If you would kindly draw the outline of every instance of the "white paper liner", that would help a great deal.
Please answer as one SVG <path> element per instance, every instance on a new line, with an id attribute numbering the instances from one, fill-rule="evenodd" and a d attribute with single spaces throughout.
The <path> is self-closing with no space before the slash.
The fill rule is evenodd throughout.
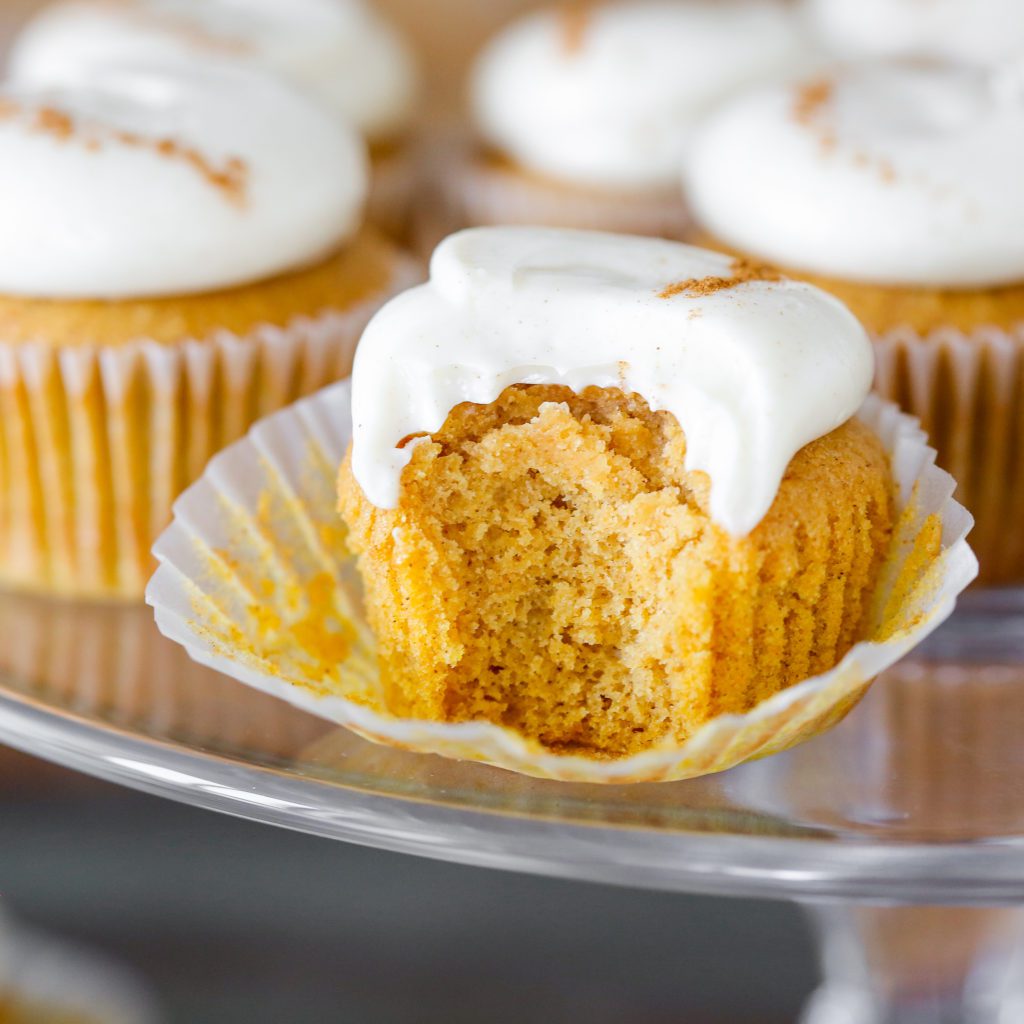
<path id="1" fill-rule="evenodd" d="M 693 221 L 678 187 L 648 193 L 608 192 L 561 184 L 490 162 L 475 152 L 460 152 L 457 148 L 440 171 L 439 203 L 448 232 L 469 226 L 513 224 L 536 225 L 597 230 L 686 240 L 693 232 Z"/>
<path id="2" fill-rule="evenodd" d="M 150 545 L 169 520 L 173 499 L 200 474 L 214 452 L 241 437 L 253 421 L 348 374 L 361 332 L 374 312 L 390 297 L 421 278 L 418 268 L 402 257 L 387 287 L 350 309 L 296 320 L 287 328 L 263 326 L 242 337 L 225 331 L 206 339 L 165 345 L 148 340 L 112 347 L 0 343 L 0 580 L 4 585 L 69 595 L 139 599 L 151 570 Z"/>
<path id="3" fill-rule="evenodd" d="M 857 644 L 837 667 L 774 696 L 746 714 L 721 716 L 703 727 L 683 745 L 667 744 L 621 760 L 595 761 L 582 756 L 555 754 L 503 727 L 485 722 L 451 724 L 395 718 L 385 712 L 372 636 L 362 617 L 353 559 L 345 552 L 336 506 L 335 477 L 350 437 L 350 387 L 344 381 L 259 423 L 247 438 L 215 458 L 201 480 L 176 503 L 174 521 L 153 549 L 161 565 L 146 591 L 162 633 L 184 645 L 194 659 L 379 743 L 482 762 L 538 777 L 578 782 L 615 783 L 677 780 L 723 770 L 746 760 L 782 750 L 834 724 L 857 702 L 873 678 L 922 640 L 952 613 L 956 597 L 975 577 L 978 565 L 965 539 L 973 520 L 951 497 L 956 483 L 934 465 L 934 455 L 916 421 L 872 395 L 858 415 L 879 436 L 890 455 L 898 490 L 899 523 L 876 596 L 873 630 L 884 620 L 888 639 Z M 294 637 L 313 634 L 345 639 L 349 654 L 329 667 Z M 941 520 L 941 551 L 921 567 L 916 546 L 937 513 Z"/>
<path id="4" fill-rule="evenodd" d="M 877 391 L 920 419 L 938 453 L 937 462 L 958 481 L 957 497 L 976 517 L 971 543 L 979 558 L 983 583 L 1018 583 L 1024 580 L 1024 325 L 1011 331 L 985 326 L 967 334 L 948 327 L 921 335 L 906 327 L 875 336 Z"/>
<path id="5" fill-rule="evenodd" d="M 410 218 L 419 179 L 419 167 L 411 142 L 394 151 L 372 158 L 370 187 L 366 208 L 367 219 L 394 239 L 403 243 L 407 240 L 410 230 Z"/>

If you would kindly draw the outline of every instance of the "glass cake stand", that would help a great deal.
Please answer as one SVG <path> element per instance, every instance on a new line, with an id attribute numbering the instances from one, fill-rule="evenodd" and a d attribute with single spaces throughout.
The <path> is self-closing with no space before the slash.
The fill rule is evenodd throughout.
<path id="1" fill-rule="evenodd" d="M 0 596 L 0 742 L 81 771 L 194 805 L 338 839 L 456 862 L 656 889 L 794 899 L 807 907 L 820 937 L 824 981 L 805 1011 L 804 1024 L 1024 1022 L 1024 904 L 1024 594 L 1012 590 L 969 593 L 957 614 L 919 653 L 887 674 L 839 728 L 791 752 L 697 781 L 626 787 L 571 785 L 526 779 L 500 770 L 382 748 L 191 663 L 182 650 L 159 637 L 146 607 L 85 607 L 18 596 Z"/>

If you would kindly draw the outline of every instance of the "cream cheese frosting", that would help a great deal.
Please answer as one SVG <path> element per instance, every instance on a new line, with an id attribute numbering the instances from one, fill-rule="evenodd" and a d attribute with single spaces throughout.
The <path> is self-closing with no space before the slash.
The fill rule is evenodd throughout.
<path id="1" fill-rule="evenodd" d="M 843 58 L 909 56 L 988 63 L 1024 57 L 1024 5 L 1018 0 L 805 0 L 805 8 L 810 26 L 830 51 Z"/>
<path id="2" fill-rule="evenodd" d="M 212 60 L 235 63 L 279 74 L 315 94 L 371 139 L 385 139 L 406 128 L 414 107 L 417 79 L 411 53 L 392 28 L 360 0 L 67 0 L 44 9 L 19 36 L 10 56 L 10 74 L 17 83 L 74 87 L 96 67 L 124 61 L 140 64 Z"/>
<path id="3" fill-rule="evenodd" d="M 687 437 L 687 469 L 705 471 L 711 479 L 711 519 L 730 533 L 744 536 L 769 510 L 790 460 L 803 446 L 843 424 L 858 410 L 869 390 L 873 372 L 872 348 L 862 327 L 842 304 L 814 287 L 741 266 L 721 255 L 666 240 L 544 228 L 476 228 L 448 237 L 433 254 L 430 282 L 394 298 L 370 323 L 357 350 L 353 379 L 353 472 L 368 499 L 380 508 L 397 506 L 401 472 L 410 459 L 417 435 L 436 431 L 459 402 L 490 403 L 510 384 L 562 383 L 578 391 L 588 386 L 619 387 L 642 395 L 652 408 L 674 413 Z"/>
<path id="4" fill-rule="evenodd" d="M 123 67 L 98 70 L 73 92 L 15 89 L 0 95 L 0 292 L 52 298 L 129 298 L 207 291 L 255 281 L 315 261 L 339 247 L 358 228 L 368 182 L 363 140 L 322 107 L 270 76 L 225 68 L 147 70 Z"/>
<path id="5" fill-rule="evenodd" d="M 761 89 L 734 100 L 710 119 L 694 140 L 683 182 L 697 220 L 719 240 L 741 251 L 797 269 L 868 283 L 958 288 L 985 287 L 1024 281 L 1024 205 L 1021 201 L 1020 165 L 1024 157 L 1024 93 L 1019 83 L 974 68 L 870 65 L 845 70 L 804 85 Z"/>
<path id="6" fill-rule="evenodd" d="M 647 1 L 555 9 L 529 15 L 499 34 L 479 58 L 472 81 L 472 101 L 476 124 L 483 139 L 527 168 L 569 182 L 600 187 L 642 189 L 673 185 L 689 133 L 697 119 L 720 97 L 760 78 L 792 71 L 809 53 L 797 18 L 787 6 L 767 0 L 675 2 Z"/>

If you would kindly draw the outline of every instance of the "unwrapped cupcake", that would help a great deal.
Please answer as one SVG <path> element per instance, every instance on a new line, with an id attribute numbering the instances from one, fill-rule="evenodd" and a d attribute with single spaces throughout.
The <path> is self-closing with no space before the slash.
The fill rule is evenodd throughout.
<path id="1" fill-rule="evenodd" d="M 370 148 L 372 174 L 368 205 L 369 218 L 396 236 L 403 233 L 416 176 L 411 140 L 411 124 L 416 105 L 417 73 L 409 48 L 391 26 L 362 0 L 62 0 L 43 9 L 17 39 L 10 55 L 9 72 L 16 84 L 75 87 L 96 68 L 123 62 L 225 63 L 276 74 L 316 97 L 366 138 Z"/>
<path id="2" fill-rule="evenodd" d="M 371 230 L 359 228 L 367 183 L 363 141 L 318 105 L 269 76 L 213 66 L 145 70 L 129 65 L 96 69 L 71 92 L 17 88 L 0 97 L 0 480 L 0 582 L 68 594 L 138 597 L 151 570 L 151 542 L 168 521 L 172 502 L 219 448 L 242 435 L 255 418 L 348 373 L 357 336 L 374 310 L 413 276 L 395 249 Z"/>
<path id="3" fill-rule="evenodd" d="M 447 174 L 447 191 L 454 218 L 464 224 L 541 224 L 682 237 L 689 221 L 678 191 L 678 165 L 694 123 L 721 97 L 751 81 L 788 72 L 807 56 L 807 46 L 791 8 L 771 0 L 740 0 L 732 4 L 647 0 L 639 3 L 569 4 L 528 15 L 501 32 L 479 57 L 471 83 L 471 104 L 480 145 Z"/>
<path id="4" fill-rule="evenodd" d="M 992 582 L 1024 581 L 1024 263 L 1024 210 L 1017 156 L 1024 153 L 1024 94 L 1013 82 L 967 67 L 881 65 L 853 68 L 798 85 L 764 88 L 732 101 L 696 136 L 684 178 L 694 211 L 709 241 L 744 257 L 768 261 L 839 296 L 870 329 L 875 340 L 878 390 L 919 417 L 939 452 L 939 462 L 959 480 L 959 496 L 978 520 L 972 541 L 980 557 L 983 578 Z"/>
<path id="5" fill-rule="evenodd" d="M 977 568 L 963 538 L 970 518 L 948 499 L 954 483 L 937 468 L 914 423 L 869 393 L 873 351 L 863 328 L 836 298 L 757 265 L 663 240 L 554 229 L 505 227 L 469 230 L 445 240 L 433 256 L 431 282 L 394 298 L 373 320 L 359 344 L 353 378 L 268 420 L 222 456 L 178 505 L 176 522 L 156 547 L 162 564 L 147 593 L 161 629 L 206 663 L 379 741 L 492 763 L 551 778 L 614 782 L 680 778 L 712 771 L 791 745 L 841 719 L 876 675 L 942 621 Z M 337 528 L 326 475 L 349 446 L 337 481 L 345 533 Z M 364 588 L 356 597 L 350 550 Z"/>

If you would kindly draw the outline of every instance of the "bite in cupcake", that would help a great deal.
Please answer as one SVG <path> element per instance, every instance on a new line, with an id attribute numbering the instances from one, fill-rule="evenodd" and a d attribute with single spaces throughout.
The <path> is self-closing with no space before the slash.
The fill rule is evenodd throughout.
<path id="1" fill-rule="evenodd" d="M 855 417 L 872 384 L 872 352 L 865 331 L 836 299 L 766 269 L 668 241 L 555 230 L 505 228 L 468 231 L 447 239 L 434 255 L 431 283 L 404 293 L 377 315 L 360 343 L 353 380 L 353 446 L 339 477 L 341 509 L 365 584 L 369 619 L 378 636 L 381 676 L 393 715 L 446 722 L 483 720 L 508 727 L 551 750 L 621 758 L 658 745 L 681 743 L 718 715 L 746 711 L 777 692 L 834 667 L 865 633 L 896 517 L 889 457 L 879 437 Z"/>

